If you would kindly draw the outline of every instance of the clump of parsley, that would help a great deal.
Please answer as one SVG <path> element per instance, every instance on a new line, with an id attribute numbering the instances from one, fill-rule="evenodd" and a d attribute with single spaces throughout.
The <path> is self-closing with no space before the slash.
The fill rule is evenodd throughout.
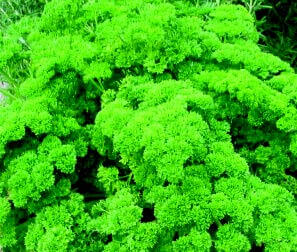
<path id="1" fill-rule="evenodd" d="M 47 3 L 41 16 L 26 16 L 0 33 L 0 69 L 10 73 L 10 77 L 20 86 L 0 110 L 0 245 L 6 251 L 211 251 L 246 251 L 263 248 L 267 251 L 294 251 L 297 246 L 296 183 L 297 129 L 297 115 L 296 100 L 297 77 L 289 64 L 268 53 L 262 52 L 257 43 L 259 39 L 252 16 L 242 6 L 222 5 L 215 8 L 199 7 L 187 1 L 140 0 L 110 1 L 54 0 Z"/>

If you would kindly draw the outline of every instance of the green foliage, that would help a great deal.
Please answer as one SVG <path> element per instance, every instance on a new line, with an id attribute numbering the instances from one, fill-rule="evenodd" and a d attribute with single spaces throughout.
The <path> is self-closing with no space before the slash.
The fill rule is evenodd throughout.
<path id="1" fill-rule="evenodd" d="M 296 37 L 297 30 L 296 26 L 297 22 L 296 14 L 297 10 L 297 2 L 295 1 L 281 0 L 283 1 L 273 1 L 269 0 L 268 3 L 271 7 L 271 8 L 262 13 L 258 13 L 258 18 L 264 21 L 260 26 L 260 30 L 263 35 L 261 43 L 264 50 L 272 53 L 278 56 L 282 59 L 288 62 L 296 69 L 297 65 L 297 55 L 296 50 L 297 46 Z"/>
<path id="2" fill-rule="evenodd" d="M 6 251 L 181 251 L 248 251 L 262 247 L 267 251 L 295 251 L 297 246 L 296 186 L 297 123 L 296 94 L 297 76 L 289 64 L 262 50 L 257 44 L 259 40 L 253 17 L 244 7 L 237 5 L 202 6 L 188 1 L 138 0 L 114 1 L 106 0 L 84 1 L 53 0 L 46 4 L 40 16 L 27 15 L 3 30 L 0 37 L 0 70 L 14 80 L 17 87 L 0 111 L 0 246 Z"/>
<path id="3" fill-rule="evenodd" d="M 273 54 L 288 62 L 296 69 L 297 63 L 297 58 L 296 47 L 297 49 L 296 36 L 297 30 L 296 26 L 297 22 L 296 14 L 297 10 L 297 2 L 285 0 L 278 1 L 270 0 L 191 0 L 195 2 L 197 6 L 202 5 L 213 7 L 224 4 L 240 4 L 246 8 L 252 16 L 256 18 L 256 24 L 257 28 L 260 33 L 260 39 L 261 48 L 265 51 Z"/>
<path id="4" fill-rule="evenodd" d="M 49 1 L 46 0 L 1 0 L 0 3 L 0 10 L 1 14 L 0 23 L 0 29 L 4 28 L 9 25 L 12 24 L 23 17 L 23 16 L 32 15 L 36 15 L 40 14 L 45 3 Z"/>

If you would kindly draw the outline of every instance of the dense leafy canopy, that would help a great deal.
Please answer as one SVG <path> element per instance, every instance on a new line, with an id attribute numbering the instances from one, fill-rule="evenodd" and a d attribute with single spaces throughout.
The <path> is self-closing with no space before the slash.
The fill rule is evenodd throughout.
<path id="1" fill-rule="evenodd" d="M 248 251 L 255 248 L 263 248 L 267 251 L 297 251 L 296 181 L 297 131 L 297 77 L 289 64 L 270 54 L 262 52 L 257 45 L 259 37 L 250 14 L 241 6 L 223 5 L 216 8 L 198 7 L 188 1 L 134 0 L 117 1 L 103 0 L 54 0 L 47 3 L 41 16 L 25 17 L 2 32 L 0 38 L 0 69 L 7 72 L 21 86 L 0 110 L 0 246 L 9 251 L 114 251 Z"/>

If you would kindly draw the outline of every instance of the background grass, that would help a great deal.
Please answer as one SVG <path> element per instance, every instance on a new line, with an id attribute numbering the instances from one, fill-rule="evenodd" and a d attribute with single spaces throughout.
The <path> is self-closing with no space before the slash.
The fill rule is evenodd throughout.
<path id="1" fill-rule="evenodd" d="M 38 15 L 42 12 L 44 4 L 48 1 L 46 0 L 0 0 L 0 29 L 4 29 L 4 28 L 20 19 L 22 17 L 28 15 Z"/>

